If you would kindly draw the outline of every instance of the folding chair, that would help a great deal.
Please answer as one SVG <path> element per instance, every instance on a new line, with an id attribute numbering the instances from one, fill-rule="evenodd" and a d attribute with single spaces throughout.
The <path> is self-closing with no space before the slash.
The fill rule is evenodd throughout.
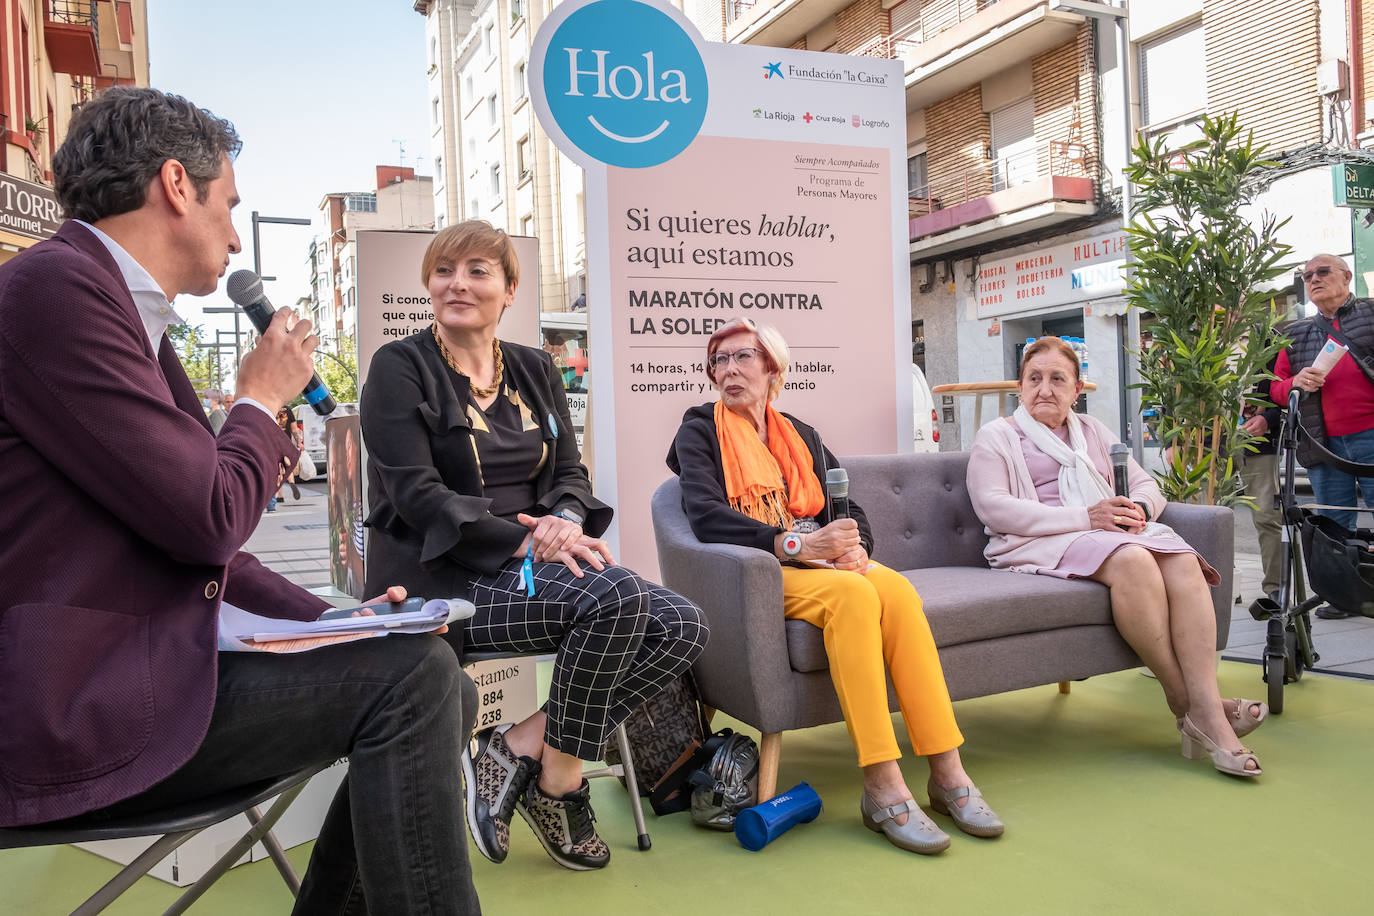
<path id="1" fill-rule="evenodd" d="M 645 851 L 651 848 L 651 839 L 647 831 L 638 784 L 627 734 L 622 722 L 614 731 L 615 739 L 620 752 L 622 763 L 584 770 L 583 777 L 589 779 L 604 777 L 614 777 L 623 778 L 631 801 L 631 809 L 637 833 L 638 850 Z M 506 652 L 481 652 L 464 650 L 461 661 L 464 666 L 478 662 L 512 658 L 528 657 L 534 653 Z"/>
<path id="2" fill-rule="evenodd" d="M 247 817 L 251 828 L 164 912 L 164 916 L 184 912 L 256 843 L 262 842 L 294 897 L 298 895 L 301 883 L 271 830 L 313 776 L 333 763 L 326 761 L 281 777 L 261 781 L 214 796 L 155 811 L 122 818 L 98 820 L 85 816 L 27 827 L 0 828 L 0 850 L 160 835 L 150 846 L 72 913 L 72 916 L 89 916 L 105 909 L 167 855 L 201 831 L 241 813 Z M 257 807 L 271 797 L 279 796 L 264 815 Z"/>

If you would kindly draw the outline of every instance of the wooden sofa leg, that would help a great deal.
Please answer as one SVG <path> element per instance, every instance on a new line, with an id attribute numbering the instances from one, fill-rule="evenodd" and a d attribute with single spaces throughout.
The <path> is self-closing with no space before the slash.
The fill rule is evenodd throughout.
<path id="1" fill-rule="evenodd" d="M 1058 684 L 1058 693 L 1066 695 L 1070 693 L 1071 686 L 1071 682 L 1067 681 L 1060 681 Z"/>
<path id="2" fill-rule="evenodd" d="M 760 753 L 760 768 L 758 786 L 758 803 L 770 800 L 776 794 L 777 780 L 781 746 L 781 732 L 776 733 L 766 733 L 762 735 Z"/>

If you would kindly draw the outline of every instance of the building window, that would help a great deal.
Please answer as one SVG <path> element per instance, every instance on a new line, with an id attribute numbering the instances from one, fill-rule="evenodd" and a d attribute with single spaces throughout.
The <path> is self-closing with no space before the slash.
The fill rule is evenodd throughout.
<path id="1" fill-rule="evenodd" d="M 524 136 L 517 142 L 516 151 L 516 162 L 520 181 L 529 176 L 531 170 L 530 145 L 530 140 L 529 136 Z"/>
<path id="2" fill-rule="evenodd" d="M 908 187 L 909 197 L 918 198 L 924 198 L 929 197 L 929 183 L 926 152 L 920 152 L 908 158 Z"/>
<path id="3" fill-rule="evenodd" d="M 530 237 L 534 236 L 533 225 L 533 214 L 527 214 L 521 217 L 520 224 L 519 235 Z"/>
<path id="4" fill-rule="evenodd" d="M 1034 127 L 1034 99 L 1029 97 L 990 113 L 993 166 L 993 186 L 995 191 L 1017 186 L 1036 179 L 1038 173 L 1037 144 Z"/>
<path id="5" fill-rule="evenodd" d="M 1205 111 L 1207 104 L 1207 82 L 1203 26 L 1197 23 L 1189 27 L 1141 44 L 1139 48 L 1140 94 L 1144 125 L 1166 125 L 1176 123 L 1191 114 Z"/>
<path id="6" fill-rule="evenodd" d="M 469 202 L 468 218 L 479 218 L 480 216 L 479 202 L 478 198 L 474 197 Z"/>
<path id="7" fill-rule="evenodd" d="M 441 116 L 440 99 L 436 97 L 432 99 L 432 121 L 437 127 L 441 122 Z"/>
<path id="8" fill-rule="evenodd" d="M 346 195 L 343 206 L 346 211 L 365 212 L 377 212 L 377 202 L 375 193 L 355 193 Z"/>
<path id="9" fill-rule="evenodd" d="M 510 5 L 510 10 L 513 24 L 525 16 L 525 0 L 511 0 Z"/>
<path id="10" fill-rule="evenodd" d="M 467 104 L 472 104 L 474 93 L 474 84 L 472 75 L 467 75 L 464 80 L 464 98 Z"/>
<path id="11" fill-rule="evenodd" d="M 526 62 L 522 61 L 514 67 L 513 78 L 513 90 L 517 100 L 521 100 L 525 98 L 527 94 L 526 81 L 526 71 L 527 67 Z"/>
<path id="12" fill-rule="evenodd" d="M 488 24 L 485 29 L 483 35 L 483 47 L 486 54 L 489 58 L 494 55 L 495 51 L 494 30 L 494 25 Z"/>
<path id="13" fill-rule="evenodd" d="M 499 199 L 502 195 L 501 178 L 501 167 L 499 163 L 491 165 L 490 172 L 490 185 L 493 196 Z"/>
<path id="14" fill-rule="evenodd" d="M 492 128 L 497 125 L 497 96 L 493 93 L 488 97 L 487 104 L 487 109 L 489 124 Z"/>

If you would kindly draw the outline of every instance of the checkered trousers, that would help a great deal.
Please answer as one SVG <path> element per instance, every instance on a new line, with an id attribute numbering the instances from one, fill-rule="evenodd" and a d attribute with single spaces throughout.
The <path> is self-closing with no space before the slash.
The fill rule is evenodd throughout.
<path id="1" fill-rule="evenodd" d="M 623 567 L 609 567 L 599 572 L 583 563 L 584 578 L 579 579 L 562 563 L 533 563 L 537 594 L 529 598 L 520 582 L 521 559 L 510 559 L 496 575 L 475 577 L 469 597 L 477 610 L 464 629 L 464 648 L 476 652 L 555 653 L 555 666 L 547 705 L 546 744 L 581 760 L 600 760 L 605 739 L 630 713 L 687 669 L 707 644 L 708 630 L 703 612 L 694 603 L 662 586 L 650 583 Z"/>

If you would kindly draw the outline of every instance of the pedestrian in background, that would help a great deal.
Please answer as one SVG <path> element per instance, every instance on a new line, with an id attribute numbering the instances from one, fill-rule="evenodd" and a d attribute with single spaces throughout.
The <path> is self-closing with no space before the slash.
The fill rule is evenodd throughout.
<path id="1" fill-rule="evenodd" d="M 1282 411 L 1272 403 L 1270 396 L 1271 379 L 1264 379 L 1256 385 L 1253 395 L 1268 404 L 1247 404 L 1243 411 L 1241 429 L 1259 438 L 1254 451 L 1243 452 L 1240 457 L 1240 471 L 1245 494 L 1254 501 L 1251 518 L 1259 542 L 1263 572 L 1262 587 L 1264 594 L 1275 600 L 1280 587 L 1283 556 L 1281 539 L 1282 513 L 1276 504 L 1277 488 L 1277 458 L 1276 449 Z M 1272 373 L 1275 364 L 1271 362 L 1266 368 Z"/>
<path id="2" fill-rule="evenodd" d="M 1309 301 L 1319 309 L 1316 315 L 1289 324 L 1284 333 L 1293 341 L 1277 357 L 1270 397 L 1277 403 L 1286 403 L 1293 386 L 1304 391 L 1299 410 L 1304 430 L 1337 456 L 1358 464 L 1374 464 L 1374 367 L 1374 338 L 1374 301 L 1356 298 L 1349 289 L 1353 273 L 1339 256 L 1319 253 L 1305 265 L 1302 275 Z M 1364 506 L 1374 509 L 1374 477 L 1356 477 L 1327 466 L 1299 444 L 1298 458 L 1307 469 L 1317 503 L 1332 506 L 1357 506 L 1358 494 L 1363 493 Z M 1325 372 L 1312 366 L 1329 337 L 1350 348 Z M 1348 529 L 1357 528 L 1357 511 L 1321 509 L 1322 513 Z M 1328 605 L 1314 612 L 1326 620 L 1352 616 L 1348 611 Z"/>
<path id="3" fill-rule="evenodd" d="M 217 437 L 227 418 L 227 411 L 223 405 L 223 393 L 217 389 L 209 389 L 204 392 L 204 397 L 209 406 L 208 418 L 213 432 Z"/>

